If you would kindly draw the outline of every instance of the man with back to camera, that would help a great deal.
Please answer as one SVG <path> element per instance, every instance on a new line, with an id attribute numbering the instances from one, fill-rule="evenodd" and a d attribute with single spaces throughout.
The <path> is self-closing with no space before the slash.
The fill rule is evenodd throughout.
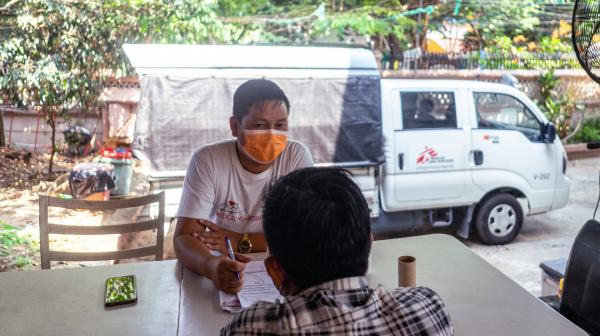
<path id="1" fill-rule="evenodd" d="M 314 165 L 307 147 L 301 143 L 287 139 L 289 109 L 290 105 L 285 93 L 273 82 L 263 79 L 246 81 L 236 91 L 233 98 L 233 116 L 229 119 L 232 135 L 238 139 L 219 142 L 201 147 L 192 155 L 185 178 L 174 237 L 174 250 L 179 260 L 190 270 L 210 278 L 218 289 L 230 293 L 237 293 L 242 286 L 245 263 L 251 260 L 242 253 L 265 251 L 266 245 L 262 231 L 262 198 L 272 181 L 296 169 Z M 232 247 L 236 252 L 236 260 L 228 259 L 225 237 L 230 238 Z"/>
<path id="2" fill-rule="evenodd" d="M 258 302 L 244 310 L 221 330 L 221 335 L 383 335 L 453 335 L 453 327 L 445 305 L 434 291 L 426 287 L 402 288 L 389 292 L 381 286 L 370 288 L 365 277 L 372 240 L 368 207 L 359 187 L 351 180 L 349 171 L 332 168 L 304 168 L 279 179 L 265 197 L 263 213 L 263 227 L 270 255 L 265 260 L 265 266 L 276 287 L 285 298 L 275 303 Z"/>

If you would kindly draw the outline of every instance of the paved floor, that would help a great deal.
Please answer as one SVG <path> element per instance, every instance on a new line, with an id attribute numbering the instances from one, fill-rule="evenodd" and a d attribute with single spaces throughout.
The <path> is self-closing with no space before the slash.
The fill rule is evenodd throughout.
<path id="1" fill-rule="evenodd" d="M 579 230 L 587 220 L 592 218 L 595 206 L 598 199 L 599 189 L 600 158 L 570 161 L 567 170 L 567 174 L 571 182 L 571 190 L 569 203 L 566 207 L 543 214 L 526 217 L 521 233 L 512 244 L 501 246 L 486 246 L 472 241 L 466 242 L 474 251 L 536 296 L 541 293 L 541 271 L 539 267 L 540 262 L 553 259 L 567 258 L 574 239 Z M 600 217 L 600 212 L 596 217 Z"/>

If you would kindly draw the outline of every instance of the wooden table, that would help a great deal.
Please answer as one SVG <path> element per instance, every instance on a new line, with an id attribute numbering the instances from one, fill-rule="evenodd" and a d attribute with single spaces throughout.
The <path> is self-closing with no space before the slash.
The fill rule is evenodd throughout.
<path id="1" fill-rule="evenodd" d="M 112 335 L 214 335 L 231 319 L 231 315 L 221 311 L 218 305 L 218 294 L 209 280 L 180 267 L 174 260 L 168 261 L 73 269 L 0 274 L 0 323 L 2 335 L 71 335 L 75 334 Z M 368 277 L 373 286 L 380 283 L 390 290 L 397 285 L 397 255 L 411 255 L 417 258 L 417 284 L 431 287 L 439 293 L 447 305 L 455 327 L 456 335 L 586 335 L 582 330 L 558 314 L 475 254 L 452 236 L 435 234 L 424 236 L 378 241 L 374 243 L 372 255 L 372 270 Z M 103 304 L 104 281 L 108 276 L 136 274 L 138 281 L 138 303 L 134 306 L 105 311 Z"/>
<path id="2" fill-rule="evenodd" d="M 447 306 L 454 324 L 456 335 L 567 335 L 574 336 L 587 334 L 561 315 L 556 312 L 473 252 L 466 246 L 452 236 L 440 234 L 380 241 L 376 242 L 372 251 L 373 271 L 369 281 L 373 284 L 380 283 L 390 290 L 397 286 L 397 256 L 410 255 L 416 257 L 417 285 L 430 287 L 440 295 Z"/>
<path id="3" fill-rule="evenodd" d="M 177 330 L 182 269 L 174 259 L 168 261 L 79 268 L 21 272 L 0 273 L 0 335 L 177 335 Z M 136 275 L 138 298 L 137 304 L 126 307 L 104 308 L 105 280 L 110 277 L 130 274 Z"/>

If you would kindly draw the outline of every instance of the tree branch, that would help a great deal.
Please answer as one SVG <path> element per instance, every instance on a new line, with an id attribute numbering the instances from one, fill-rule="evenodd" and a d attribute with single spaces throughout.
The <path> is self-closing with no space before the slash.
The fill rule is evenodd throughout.
<path id="1" fill-rule="evenodd" d="M 2 7 L 0 7 L 0 12 L 6 12 L 10 11 L 11 7 L 12 7 L 22 0 L 12 0 L 7 3 L 7 4 Z"/>
<path id="2" fill-rule="evenodd" d="M 562 138 L 562 143 L 565 144 L 567 143 L 569 139 L 579 132 L 582 127 L 583 123 L 585 119 L 585 108 L 584 108 L 582 109 L 581 110 L 581 116 L 574 130 L 563 139 Z"/>

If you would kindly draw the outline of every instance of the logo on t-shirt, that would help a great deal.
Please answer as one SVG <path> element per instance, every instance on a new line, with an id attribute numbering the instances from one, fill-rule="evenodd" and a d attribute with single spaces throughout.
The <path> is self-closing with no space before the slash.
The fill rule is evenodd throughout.
<path id="1" fill-rule="evenodd" d="M 216 212 L 217 217 L 230 221 L 235 222 L 246 222 L 251 221 L 262 220 L 262 214 L 258 215 L 254 215 L 244 214 L 244 211 L 240 207 L 238 203 L 232 200 L 228 200 L 228 201 L 221 205 Z"/>
<path id="2" fill-rule="evenodd" d="M 230 200 L 226 202 L 216 211 L 219 212 L 230 215 L 241 213 L 241 211 L 238 203 L 234 201 Z"/>

